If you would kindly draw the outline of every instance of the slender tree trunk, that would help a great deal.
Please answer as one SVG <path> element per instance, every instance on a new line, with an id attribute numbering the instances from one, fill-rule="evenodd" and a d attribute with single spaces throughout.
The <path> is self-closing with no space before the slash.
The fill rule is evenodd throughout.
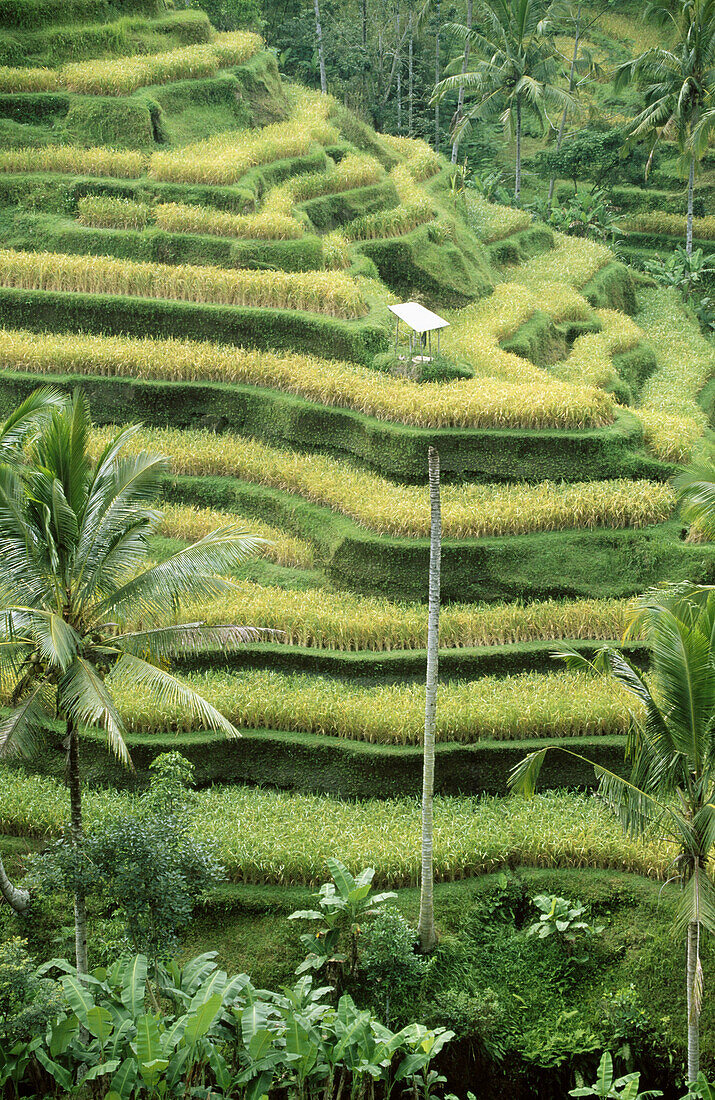
<path id="1" fill-rule="evenodd" d="M 366 111 L 368 100 L 368 73 L 367 50 L 367 37 L 368 17 L 367 0 L 362 0 L 361 5 L 361 17 L 362 47 L 363 55 L 362 60 L 363 72 L 362 76 L 363 98 L 363 107 Z"/>
<path id="2" fill-rule="evenodd" d="M 438 679 L 441 543 L 441 512 L 439 454 L 435 448 L 429 446 L 428 457 L 431 523 L 430 532 L 430 552 L 426 691 L 423 762 L 421 886 L 420 912 L 418 930 L 422 953 L 432 952 L 436 944 L 434 916 L 433 825 L 433 809 L 436 711 Z"/>
<path id="3" fill-rule="evenodd" d="M 459 86 L 457 107 L 455 117 L 455 132 L 459 125 L 462 115 L 465 92 L 464 83 Z M 462 67 L 462 75 L 464 76 L 468 69 L 471 42 L 468 37 L 465 42 L 465 46 Z M 467 0 L 467 20 L 466 25 L 468 30 L 471 31 L 473 19 L 473 0 Z M 459 140 L 455 133 L 452 146 L 451 163 L 456 165 L 458 156 Z"/>
<path id="4" fill-rule="evenodd" d="M 413 136 L 414 79 L 413 45 L 414 41 L 412 11 L 410 8 L 409 21 L 408 60 L 408 133 L 410 137 Z"/>
<path id="5" fill-rule="evenodd" d="M 441 10 L 441 0 L 437 0 L 436 5 L 436 17 L 437 23 L 435 53 L 435 86 L 439 85 L 440 75 L 440 32 Z M 440 146 L 440 111 L 439 100 L 435 99 L 435 150 L 439 154 Z"/>
<path id="6" fill-rule="evenodd" d="M 323 43 L 323 39 L 319 5 L 319 0 L 314 0 L 314 4 L 316 31 L 316 37 L 318 50 L 321 90 L 322 94 L 327 94 L 327 83 Z"/>
<path id="7" fill-rule="evenodd" d="M 699 1072 L 699 1025 L 701 996 L 699 986 L 701 981 L 699 951 L 699 926 L 697 921 L 689 922 L 687 936 L 687 1002 L 688 1022 L 687 1057 L 688 1081 L 693 1082 L 697 1079 Z"/>
<path id="8" fill-rule="evenodd" d="M 688 185 L 688 198 L 686 228 L 686 255 L 691 257 L 693 249 L 693 214 L 695 179 L 695 157 L 691 156 Z"/>
<path id="9" fill-rule="evenodd" d="M 521 133 L 522 125 L 520 100 L 517 99 L 515 108 L 516 112 L 516 159 L 515 182 L 515 199 L 517 206 L 520 200 L 521 188 Z"/>
<path id="10" fill-rule="evenodd" d="M 568 88 L 569 92 L 573 92 L 575 81 L 575 71 L 578 55 L 581 27 L 581 14 L 582 6 L 580 2 L 577 10 L 574 41 L 574 48 L 570 68 Z M 562 114 L 557 138 L 556 149 L 557 153 L 561 150 L 568 112 L 568 108 L 565 107 Z M 551 208 L 555 186 L 556 177 L 552 176 L 550 180 L 547 200 L 549 209 Z"/>
<path id="11" fill-rule="evenodd" d="M 396 49 L 398 52 L 396 81 L 397 111 L 397 132 L 400 136 L 402 132 L 402 70 L 401 49 L 400 26 L 400 12 L 398 6 L 396 10 L 395 18 L 396 34 Z"/>
<path id="12" fill-rule="evenodd" d="M 1 859 L 0 860 L 0 895 L 16 914 L 22 914 L 28 909 L 30 902 L 30 896 L 28 892 L 14 886 L 9 879 L 7 875 Z"/>
<path id="13" fill-rule="evenodd" d="M 66 719 L 67 738 L 69 749 L 69 787 L 71 815 L 70 828 L 71 842 L 76 852 L 83 836 L 81 778 L 80 771 L 79 736 L 77 728 L 71 720 Z M 76 967 L 81 974 L 88 974 L 87 931 L 86 904 L 85 891 L 80 882 L 76 880 L 74 896 Z"/>

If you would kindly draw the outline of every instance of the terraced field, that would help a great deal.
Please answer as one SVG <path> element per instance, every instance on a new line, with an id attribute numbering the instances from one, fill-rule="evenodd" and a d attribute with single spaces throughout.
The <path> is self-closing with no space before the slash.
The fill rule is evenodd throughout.
<path id="1" fill-rule="evenodd" d="M 607 248 L 553 233 L 526 215 L 450 189 L 451 168 L 421 142 L 378 136 L 332 99 L 281 84 L 274 57 L 254 34 L 217 35 L 195 12 L 164 12 L 154 0 L 114 6 L 110 0 L 0 0 L 0 43 L 18 42 L 12 68 L 0 69 L 0 403 L 6 411 L 43 380 L 89 392 L 99 441 L 113 423 L 142 421 L 137 442 L 171 458 L 157 558 L 230 518 L 271 540 L 263 557 L 240 569 L 234 599 L 188 612 L 214 622 L 241 621 L 281 632 L 227 662 L 218 656 L 182 669 L 245 731 L 242 741 L 223 747 L 175 710 L 155 711 L 136 696 L 120 700 L 139 773 L 154 753 L 175 746 L 195 761 L 200 781 L 245 781 L 345 796 L 401 796 L 418 790 L 428 551 L 427 447 L 438 446 L 444 479 L 443 621 L 437 789 L 446 794 L 504 791 L 508 769 L 534 739 L 567 739 L 617 767 L 622 761 L 628 709 L 615 691 L 562 670 L 549 657 L 557 638 L 590 650 L 595 640 L 620 636 L 630 597 L 661 578 L 713 579 L 713 548 L 685 538 L 667 479 L 697 448 L 707 420 L 697 400 L 714 367 L 713 350 L 671 292 L 642 287 Z M 461 375 L 428 382 L 391 356 L 393 331 L 387 305 L 407 298 L 421 300 L 450 319 L 442 349 Z M 88 734 L 86 756 L 95 777 L 126 782 Z M 590 777 L 579 765 L 553 760 L 547 782 L 584 783 Z M 37 765 L 53 772 L 61 749 L 58 739 Z"/>

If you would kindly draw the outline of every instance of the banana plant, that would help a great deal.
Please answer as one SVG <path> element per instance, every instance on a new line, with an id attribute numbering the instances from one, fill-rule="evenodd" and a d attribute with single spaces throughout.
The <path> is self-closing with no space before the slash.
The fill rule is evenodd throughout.
<path id="1" fill-rule="evenodd" d="M 397 896 L 393 891 L 372 895 L 372 883 L 375 873 L 373 868 L 365 868 L 355 878 L 339 860 L 330 857 L 326 862 L 333 879 L 322 886 L 317 896 L 319 909 L 294 911 L 287 919 L 320 922 L 320 927 L 314 932 L 301 935 L 301 941 L 308 951 L 307 957 L 296 969 L 297 974 L 326 967 L 338 993 L 348 979 L 354 975 L 357 968 L 359 939 L 364 921 L 377 913 L 384 902 Z"/>

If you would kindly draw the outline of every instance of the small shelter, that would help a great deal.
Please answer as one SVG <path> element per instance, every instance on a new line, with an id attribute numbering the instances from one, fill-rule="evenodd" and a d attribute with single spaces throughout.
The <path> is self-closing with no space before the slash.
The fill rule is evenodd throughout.
<path id="1" fill-rule="evenodd" d="M 401 320 L 405 323 L 410 331 L 409 338 L 410 358 L 424 361 L 432 359 L 431 333 L 436 330 L 437 336 L 437 345 L 436 352 L 439 356 L 439 345 L 440 329 L 449 326 L 449 322 L 420 304 L 416 302 L 407 302 L 387 307 L 396 317 L 395 354 L 397 354 Z M 414 355 L 416 336 L 421 354 Z"/>

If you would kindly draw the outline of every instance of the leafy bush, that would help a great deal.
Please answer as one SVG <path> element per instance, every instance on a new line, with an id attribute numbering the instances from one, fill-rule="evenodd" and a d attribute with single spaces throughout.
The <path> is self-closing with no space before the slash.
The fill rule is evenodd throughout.
<path id="1" fill-rule="evenodd" d="M 363 944 L 356 984 L 368 992 L 373 1008 L 383 1016 L 387 1024 L 408 1019 L 412 1013 L 420 987 L 429 974 L 431 962 L 416 952 L 417 935 L 415 931 L 403 915 L 394 907 L 387 905 L 371 922 L 364 931 Z M 445 1024 L 459 1034 L 453 1023 Z"/>
<path id="2" fill-rule="evenodd" d="M 588 938 L 603 933 L 604 926 L 591 924 L 584 918 L 588 908 L 584 905 L 575 904 L 561 897 L 549 895 L 537 895 L 533 900 L 535 906 L 540 912 L 539 920 L 530 926 L 527 931 L 528 936 L 536 935 L 542 939 L 553 936 L 565 943 L 572 953 L 576 944 Z"/>
<path id="3" fill-rule="evenodd" d="M 497 1060 L 503 1058 L 506 1050 L 505 1035 L 508 1016 L 506 1008 L 495 991 L 489 988 L 468 993 L 462 989 L 450 989 L 434 995 L 429 1001 L 425 1015 L 428 1022 L 445 1026 L 452 1031 L 457 1039 L 468 1039 L 479 1048 L 486 1057 Z"/>

